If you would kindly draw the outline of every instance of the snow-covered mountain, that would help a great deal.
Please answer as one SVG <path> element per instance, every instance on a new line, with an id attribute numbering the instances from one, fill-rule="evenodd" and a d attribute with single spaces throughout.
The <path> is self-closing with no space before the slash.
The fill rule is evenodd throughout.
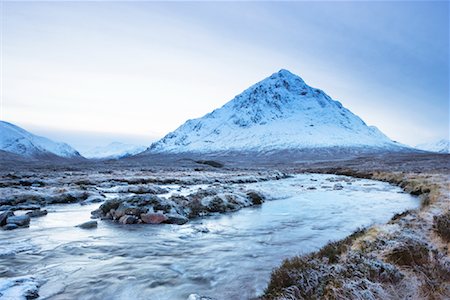
<path id="1" fill-rule="evenodd" d="M 148 148 L 145 146 L 141 146 L 117 142 L 113 142 L 105 146 L 101 146 L 82 152 L 82 155 L 87 158 L 98 159 L 113 159 L 126 157 L 131 156 L 137 154 L 146 150 Z"/>
<path id="2" fill-rule="evenodd" d="M 446 139 L 442 139 L 440 140 L 435 142 L 429 143 L 425 143 L 417 145 L 416 148 L 422 150 L 433 152 L 444 153 L 450 153 L 450 140 Z"/>
<path id="3" fill-rule="evenodd" d="M 404 146 L 391 140 L 375 127 L 366 125 L 362 120 L 347 109 L 339 102 L 332 99 L 321 90 L 310 87 L 299 77 L 286 70 L 280 71 L 252 86 L 220 108 L 198 119 L 189 120 L 177 129 L 151 145 L 148 152 L 168 152 L 172 153 L 193 152 L 256 151 L 265 151 L 291 149 L 310 149 L 336 147 L 349 147 L 387 149 L 400 149 Z"/>
<path id="4" fill-rule="evenodd" d="M 0 121 L 0 150 L 16 154 L 27 157 L 36 157 L 57 156 L 67 158 L 80 158 L 81 156 L 77 151 L 67 144 L 53 141 L 44 137 L 35 135 L 17 126 L 4 121 Z"/>

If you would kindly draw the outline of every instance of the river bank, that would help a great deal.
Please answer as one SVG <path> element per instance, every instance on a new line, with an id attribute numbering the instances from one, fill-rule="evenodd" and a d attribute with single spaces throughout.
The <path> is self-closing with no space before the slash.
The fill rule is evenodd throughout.
<path id="1" fill-rule="evenodd" d="M 449 221 L 450 215 L 450 176 L 448 172 L 448 163 L 436 164 L 427 160 L 420 160 L 403 164 L 401 160 L 394 161 L 388 159 L 384 162 L 375 163 L 372 159 L 365 162 L 362 158 L 359 164 L 354 161 L 327 164 L 323 163 L 301 167 L 297 171 L 302 172 L 306 171 L 328 174 L 337 174 L 383 181 L 398 185 L 407 192 L 421 197 L 421 209 L 411 210 L 393 217 L 387 224 L 374 226 L 365 230 L 361 230 L 342 240 L 331 243 L 311 254 L 293 257 L 284 261 L 282 265 L 273 271 L 270 282 L 264 294 L 260 299 L 388 299 L 448 299 L 450 295 Z M 444 161 L 450 157 L 442 155 Z"/>

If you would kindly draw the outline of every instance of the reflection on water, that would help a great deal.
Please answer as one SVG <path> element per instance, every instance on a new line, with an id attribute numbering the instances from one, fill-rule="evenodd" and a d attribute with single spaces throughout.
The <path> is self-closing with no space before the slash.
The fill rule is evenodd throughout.
<path id="1" fill-rule="evenodd" d="M 246 299 L 260 294 L 267 284 L 271 272 L 284 258 L 318 249 L 328 241 L 343 238 L 359 227 L 387 221 L 396 213 L 419 206 L 418 200 L 401 192 L 399 188 L 384 183 L 358 179 L 350 184 L 343 182 L 343 190 L 332 190 L 328 175 L 301 175 L 288 179 L 250 184 L 245 186 L 264 191 L 276 200 L 266 202 L 262 206 L 243 209 L 237 212 L 194 220 L 185 225 L 121 225 L 100 221 L 97 230 L 83 230 L 74 226 L 88 220 L 91 212 L 99 205 L 81 206 L 77 204 L 47 207 L 50 213 L 45 217 L 34 219 L 29 229 L 0 232 L 0 277 L 5 278 L 26 275 L 31 275 L 42 283 L 39 295 L 43 299 L 187 299 L 189 294 L 195 293 L 220 299 Z M 313 191 L 307 187 L 317 187 Z"/>

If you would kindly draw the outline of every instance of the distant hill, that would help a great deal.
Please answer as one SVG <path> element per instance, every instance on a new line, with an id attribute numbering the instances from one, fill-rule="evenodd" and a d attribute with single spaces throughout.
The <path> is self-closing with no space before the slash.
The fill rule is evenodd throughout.
<path id="1" fill-rule="evenodd" d="M 115 159 L 122 158 L 130 156 L 135 155 L 146 150 L 147 148 L 146 146 L 142 146 L 122 143 L 118 142 L 113 142 L 105 146 L 99 146 L 89 150 L 82 152 L 82 155 L 87 158 L 94 159 Z"/>
<path id="2" fill-rule="evenodd" d="M 15 125 L 4 121 L 0 121 L 0 150 L 26 158 L 50 158 L 54 157 L 67 158 L 83 158 L 77 151 L 67 144 L 53 141 L 47 138 L 35 135 Z"/>
<path id="3" fill-rule="evenodd" d="M 450 153 L 450 140 L 446 139 L 442 139 L 440 140 L 435 142 L 429 143 L 425 143 L 417 145 L 416 148 L 422 150 L 439 153 Z"/>

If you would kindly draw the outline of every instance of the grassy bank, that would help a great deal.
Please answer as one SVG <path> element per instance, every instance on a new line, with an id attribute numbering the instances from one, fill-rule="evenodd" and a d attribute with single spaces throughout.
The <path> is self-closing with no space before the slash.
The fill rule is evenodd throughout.
<path id="1" fill-rule="evenodd" d="M 318 251 L 304 256 L 298 256 L 285 260 L 282 265 L 273 271 L 269 285 L 261 299 L 450 299 L 450 260 L 448 251 L 450 234 L 449 223 L 450 214 L 449 210 L 450 176 L 442 172 L 428 173 L 378 172 L 370 172 L 346 168 L 314 168 L 306 171 L 351 176 L 361 178 L 380 180 L 400 186 L 407 192 L 420 197 L 422 202 L 420 209 L 395 215 L 388 224 L 362 229 L 343 240 L 330 243 Z"/>

